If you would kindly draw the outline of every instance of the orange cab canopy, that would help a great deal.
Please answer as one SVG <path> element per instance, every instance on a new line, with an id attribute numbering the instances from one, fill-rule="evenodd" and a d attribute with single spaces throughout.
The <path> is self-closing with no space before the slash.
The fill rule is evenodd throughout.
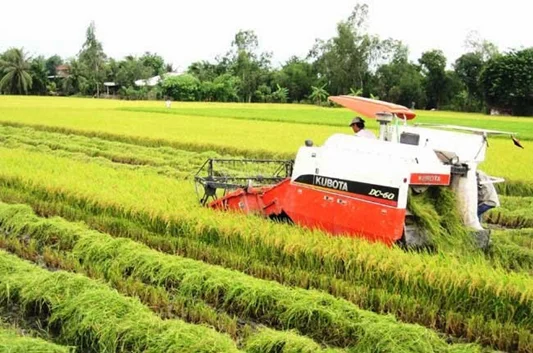
<path id="1" fill-rule="evenodd" d="M 406 107 L 388 102 L 355 96 L 342 95 L 340 96 L 330 96 L 328 99 L 349 109 L 361 114 L 369 118 L 376 118 L 376 113 L 385 112 L 395 114 L 400 118 L 410 120 L 415 118 L 416 114 Z"/>

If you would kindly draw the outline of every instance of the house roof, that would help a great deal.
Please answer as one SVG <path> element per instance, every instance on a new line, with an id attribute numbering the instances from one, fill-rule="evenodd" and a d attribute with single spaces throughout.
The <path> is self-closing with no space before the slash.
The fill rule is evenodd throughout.
<path id="1" fill-rule="evenodd" d="M 143 79 L 137 80 L 134 82 L 136 86 L 154 86 L 158 84 L 161 80 L 161 76 L 158 75 L 147 79 Z M 164 78 L 174 76 L 179 76 L 183 74 L 182 72 L 171 72 L 163 74 Z"/>

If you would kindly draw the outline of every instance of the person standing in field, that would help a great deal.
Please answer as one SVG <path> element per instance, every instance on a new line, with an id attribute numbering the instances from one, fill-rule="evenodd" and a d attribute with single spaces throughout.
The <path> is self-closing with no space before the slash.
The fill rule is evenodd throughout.
<path id="1" fill-rule="evenodd" d="M 376 137 L 373 132 L 370 131 L 365 129 L 365 121 L 360 117 L 355 117 L 352 121 L 349 126 L 351 127 L 354 132 L 356 136 L 368 138 L 372 139 L 376 139 Z"/>

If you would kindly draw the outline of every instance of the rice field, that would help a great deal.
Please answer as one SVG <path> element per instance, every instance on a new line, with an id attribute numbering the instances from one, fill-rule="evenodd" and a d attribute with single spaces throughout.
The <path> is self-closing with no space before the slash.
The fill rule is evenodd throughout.
<path id="1" fill-rule="evenodd" d="M 163 103 L 61 98 L 0 97 L 0 333 L 0 351 L 14 352 L 44 344 L 50 352 L 515 352 L 533 352 L 533 174 L 529 168 L 533 161 L 533 120 L 440 112 L 419 112 L 419 122 L 474 126 L 517 132 L 525 148 L 517 149 L 508 138 L 491 138 L 487 161 L 480 167 L 487 172 L 507 179 L 499 187 L 502 206 L 488 212 L 484 220 L 493 231 L 492 247 L 485 253 L 464 240 L 451 205 L 454 195 L 436 191 L 428 195 L 439 201 L 436 206 L 429 198 L 413 198 L 412 205 L 434 231 L 438 250 L 431 252 L 415 252 L 350 238 L 343 238 L 251 216 L 216 212 L 199 206 L 192 176 L 207 158 L 291 158 L 307 138 L 320 144 L 333 133 L 351 133 L 347 125 L 354 114 L 344 109 L 294 105 L 174 103 L 171 109 L 161 108 Z M 248 174 L 253 170 L 231 169 L 227 172 Z M 377 130 L 376 122 L 369 120 L 369 128 Z M 32 337 L 23 337 L 22 332 L 32 332 Z"/>

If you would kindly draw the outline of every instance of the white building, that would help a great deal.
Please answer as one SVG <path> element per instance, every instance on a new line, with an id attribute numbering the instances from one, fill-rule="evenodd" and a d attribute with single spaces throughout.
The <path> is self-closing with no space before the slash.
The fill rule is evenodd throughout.
<path id="1" fill-rule="evenodd" d="M 159 75 L 146 79 L 137 80 L 134 82 L 136 86 L 148 86 L 152 87 L 157 85 L 161 80 L 167 77 L 175 76 L 179 76 L 183 74 L 183 72 L 171 72 L 163 74 L 163 78 L 162 79 Z"/>

